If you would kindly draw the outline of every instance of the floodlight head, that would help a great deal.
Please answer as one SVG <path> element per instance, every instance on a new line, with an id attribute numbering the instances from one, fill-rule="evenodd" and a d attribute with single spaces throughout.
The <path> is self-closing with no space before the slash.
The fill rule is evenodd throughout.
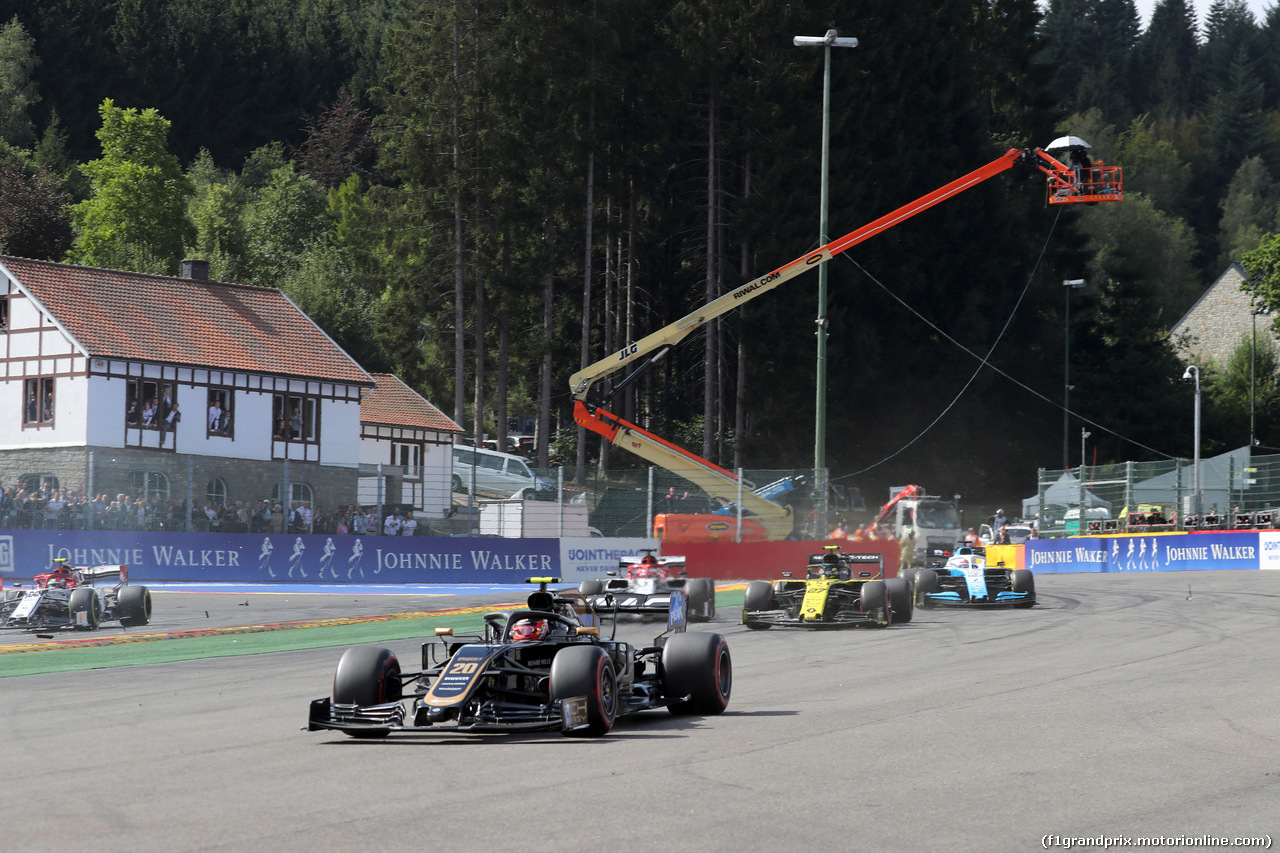
<path id="1" fill-rule="evenodd" d="M 1195 366 L 1188 366 L 1185 371 L 1182 377 L 1182 380 L 1189 383 L 1194 381 L 1195 377 L 1193 371 Z"/>
<path id="2" fill-rule="evenodd" d="M 836 47 L 853 48 L 858 46 L 858 39 L 849 37 L 838 37 L 836 29 L 829 29 L 824 36 L 793 36 L 793 45 L 804 47 Z"/>

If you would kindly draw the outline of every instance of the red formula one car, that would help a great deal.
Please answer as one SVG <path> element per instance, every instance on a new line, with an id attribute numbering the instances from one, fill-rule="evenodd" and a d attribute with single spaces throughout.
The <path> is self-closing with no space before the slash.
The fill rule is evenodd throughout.
<path id="1" fill-rule="evenodd" d="M 31 588 L 7 590 L 0 594 L 0 627 L 34 630 L 95 630 L 102 622 L 118 620 L 125 627 L 145 626 L 150 621 L 152 610 L 151 595 L 146 586 L 128 584 L 128 567 L 121 565 L 105 565 L 88 568 L 76 568 L 63 558 L 58 558 L 49 572 L 35 575 Z M 118 581 L 109 587 L 98 583 L 112 580 Z"/>
<path id="2" fill-rule="evenodd" d="M 618 571 L 610 571 L 607 578 L 582 581 L 578 589 L 597 610 L 644 616 L 665 616 L 669 609 L 673 591 L 682 590 L 688 601 L 689 616 L 692 621 L 712 621 L 716 611 L 715 584 L 711 578 L 687 578 L 685 570 L 685 558 L 681 556 L 657 557 L 647 548 L 641 556 L 627 556 L 620 559 Z"/>

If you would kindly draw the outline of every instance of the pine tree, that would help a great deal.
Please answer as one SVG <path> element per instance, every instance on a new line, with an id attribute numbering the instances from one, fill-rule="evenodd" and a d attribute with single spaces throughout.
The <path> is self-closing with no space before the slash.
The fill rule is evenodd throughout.
<path id="1" fill-rule="evenodd" d="M 1195 72 L 1198 52 L 1197 31 L 1194 10 L 1186 0 L 1160 0 L 1153 11 L 1148 29 L 1142 33 L 1134 50 L 1131 72 L 1136 109 L 1150 113 L 1159 120 L 1166 121 L 1188 116 L 1194 105 L 1200 103 L 1199 79 Z"/>

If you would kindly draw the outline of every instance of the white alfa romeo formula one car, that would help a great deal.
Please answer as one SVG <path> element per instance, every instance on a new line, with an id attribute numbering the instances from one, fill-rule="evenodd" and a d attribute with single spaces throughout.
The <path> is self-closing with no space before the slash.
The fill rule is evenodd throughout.
<path id="1" fill-rule="evenodd" d="M 641 556 L 627 556 L 620 559 L 618 572 L 611 571 L 608 578 L 582 581 L 578 590 L 600 612 L 616 610 L 620 614 L 660 617 L 668 612 L 673 591 L 682 590 L 688 601 L 689 614 L 691 621 L 709 621 L 716 615 L 715 582 L 709 578 L 686 578 L 684 556 L 657 557 L 647 548 Z"/>
<path id="2" fill-rule="evenodd" d="M 63 558 L 58 558 L 50 572 L 35 575 L 31 588 L 4 590 L 0 595 L 0 628 L 17 628 L 35 631 L 56 630 L 95 630 L 104 622 L 117 620 L 125 627 L 145 626 L 151 620 L 152 602 L 148 587 L 128 584 L 128 567 L 121 565 L 104 565 L 88 568 L 76 568 Z"/>

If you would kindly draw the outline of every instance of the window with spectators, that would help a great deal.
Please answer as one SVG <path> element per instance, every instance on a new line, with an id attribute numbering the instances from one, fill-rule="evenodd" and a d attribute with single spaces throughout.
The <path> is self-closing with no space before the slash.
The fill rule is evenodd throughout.
<path id="1" fill-rule="evenodd" d="M 233 409 L 234 395 L 232 389 L 215 387 L 208 390 L 207 419 L 207 431 L 209 435 L 214 436 L 234 437 L 233 420 Z"/>
<path id="2" fill-rule="evenodd" d="M 31 378 L 24 381 L 23 426 L 45 426 L 53 424 L 55 412 L 55 380 L 51 378 Z"/>
<path id="3" fill-rule="evenodd" d="M 319 441 L 319 402 L 317 398 L 302 395 L 276 394 L 273 398 L 273 414 L 274 436 L 277 440 L 315 442 Z"/>
<path id="4" fill-rule="evenodd" d="M 175 382 L 141 379 L 129 379 L 126 385 L 126 426 L 146 429 L 171 430 L 177 415 Z"/>

